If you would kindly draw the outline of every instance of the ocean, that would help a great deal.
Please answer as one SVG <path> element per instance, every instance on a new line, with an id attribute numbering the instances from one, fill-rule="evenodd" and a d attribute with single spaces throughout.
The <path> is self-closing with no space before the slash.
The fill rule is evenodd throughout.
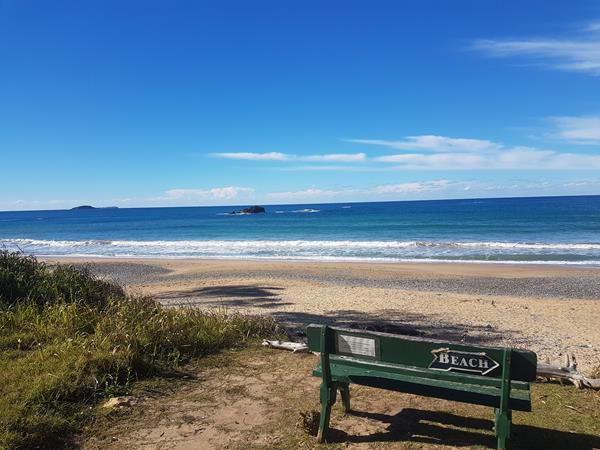
<path id="1" fill-rule="evenodd" d="M 266 205 L 267 214 L 235 215 L 230 212 L 243 207 L 184 207 L 0 212 L 0 247 L 41 256 L 210 258 L 396 262 L 477 262 L 580 265 L 600 266 L 600 196 L 522 198 L 415 201 L 330 204 Z"/>

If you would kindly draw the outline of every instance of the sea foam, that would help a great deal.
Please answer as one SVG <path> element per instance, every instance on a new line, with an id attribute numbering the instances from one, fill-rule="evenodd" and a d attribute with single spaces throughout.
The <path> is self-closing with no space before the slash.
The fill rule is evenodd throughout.
<path id="1" fill-rule="evenodd" d="M 600 243 L 457 242 L 427 241 L 306 240 L 100 240 L 62 240 L 8 239 L 0 241 L 0 245 L 13 250 L 20 249 L 27 253 L 48 256 L 146 257 L 237 258 L 367 261 L 412 261 L 433 262 L 437 261 L 542 263 L 567 264 L 595 264 L 600 258 Z"/>

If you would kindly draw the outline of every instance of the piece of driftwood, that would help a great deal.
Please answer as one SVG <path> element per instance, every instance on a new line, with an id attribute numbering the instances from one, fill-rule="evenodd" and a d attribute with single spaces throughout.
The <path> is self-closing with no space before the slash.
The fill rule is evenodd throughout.
<path id="1" fill-rule="evenodd" d="M 537 375 L 539 378 L 565 380 L 573 384 L 580 389 L 585 388 L 600 389 L 600 379 L 589 378 L 585 376 L 577 371 L 577 363 L 574 355 L 567 354 L 566 359 L 566 366 L 558 366 L 547 363 L 538 363 L 537 368 Z"/>
<path id="2" fill-rule="evenodd" d="M 263 340 L 262 345 L 271 348 L 276 348 L 280 349 L 289 350 L 295 353 L 304 352 L 309 352 L 307 345 L 303 343 L 290 342 L 275 340 Z"/>

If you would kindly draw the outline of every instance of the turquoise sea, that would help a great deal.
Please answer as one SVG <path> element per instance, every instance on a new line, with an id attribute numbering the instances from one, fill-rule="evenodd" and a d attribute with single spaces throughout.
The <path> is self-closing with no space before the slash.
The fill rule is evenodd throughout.
<path id="1" fill-rule="evenodd" d="M 0 212 L 0 248 L 17 249 L 36 255 L 103 257 L 176 257 L 370 261 L 450 261 L 600 265 L 600 196 L 411 201 L 365 203 L 280 205 L 266 205 L 267 214 L 247 215 L 231 214 L 232 210 L 248 206 L 106 209 L 47 211 Z"/>

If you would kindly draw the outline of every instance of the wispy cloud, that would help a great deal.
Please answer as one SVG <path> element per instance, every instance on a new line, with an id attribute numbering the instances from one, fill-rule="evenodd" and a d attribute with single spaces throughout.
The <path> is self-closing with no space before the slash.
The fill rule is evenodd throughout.
<path id="1" fill-rule="evenodd" d="M 553 124 L 555 129 L 550 136 L 556 138 L 575 144 L 594 145 L 600 145 L 600 116 L 582 116 L 578 117 L 568 116 L 556 117 L 549 119 Z"/>
<path id="2" fill-rule="evenodd" d="M 358 162 L 366 160 L 366 153 L 361 153 L 345 154 L 339 153 L 341 154 L 335 154 L 313 155 L 305 157 L 296 157 L 296 159 L 304 161 L 329 162 Z"/>
<path id="3" fill-rule="evenodd" d="M 222 187 L 207 189 L 175 189 L 167 190 L 164 195 L 159 199 L 166 200 L 192 199 L 201 200 L 229 200 L 237 198 L 243 195 L 253 194 L 255 192 L 254 188 L 231 186 Z"/>
<path id="4" fill-rule="evenodd" d="M 292 164 L 278 166 L 278 170 L 301 171 L 370 171 L 393 170 L 568 170 L 588 170 L 600 168 L 600 154 L 567 152 L 562 152 L 544 148 L 525 146 L 508 146 L 488 139 L 446 136 L 432 134 L 407 136 L 399 140 L 379 139 L 342 139 L 350 143 L 397 150 L 394 154 L 370 156 L 363 152 L 355 153 L 334 153 L 307 155 L 298 155 L 275 152 L 269 153 L 221 153 L 214 156 L 242 160 L 299 162 L 316 163 L 303 165 Z M 595 116 L 581 117 L 551 117 L 554 129 L 551 135 L 556 139 L 578 144 L 600 144 L 600 117 Z"/>
<path id="5" fill-rule="evenodd" d="M 8 200 L 0 199 L 0 211 L 28 210 L 51 209 L 67 209 L 86 203 L 80 200 L 74 199 L 47 199 L 49 200 L 26 199 Z"/>
<path id="6" fill-rule="evenodd" d="M 305 189 L 271 192 L 260 192 L 252 188 L 231 186 L 205 189 L 171 189 L 157 197 L 133 197 L 92 202 L 77 200 L 32 200 L 0 201 L 0 210 L 11 210 L 69 208 L 78 204 L 89 203 L 96 205 L 115 205 L 123 207 L 156 206 L 205 205 L 291 203 L 306 203 L 431 199 L 452 198 L 466 198 L 539 195 L 570 195 L 597 194 L 600 189 L 600 177 L 576 178 L 563 181 L 547 179 L 516 179 L 494 182 L 473 179 L 465 180 L 436 179 L 428 180 L 417 180 L 368 186 L 352 186 L 336 188 L 313 186 Z"/>
<path id="7" fill-rule="evenodd" d="M 284 171 L 290 171 L 294 172 L 299 171 L 326 171 L 349 172 L 353 172 L 378 171 L 381 169 L 376 169 L 371 165 L 368 166 L 364 165 L 349 165 L 327 164 L 312 164 L 308 165 L 297 165 L 285 166 L 277 168 L 277 170 Z"/>
<path id="8" fill-rule="evenodd" d="M 331 201 L 340 202 L 345 201 L 406 200 L 455 198 L 470 198 L 539 195 L 576 195 L 596 193 L 600 186 L 600 179 L 591 179 L 561 182 L 543 179 L 527 180 L 508 180 L 504 182 L 492 182 L 477 180 L 461 180 L 435 179 L 431 180 L 414 181 L 391 184 L 384 184 L 361 188 L 351 187 L 335 189 L 325 189 L 315 187 L 296 191 L 274 192 L 267 195 L 267 200 L 284 203 L 315 203 Z"/>
<path id="9" fill-rule="evenodd" d="M 349 141 L 364 144 L 375 145 L 402 150 L 410 149 L 415 151 L 375 157 L 371 160 L 382 163 L 392 163 L 394 169 L 437 170 L 587 170 L 600 168 L 600 155 L 594 154 L 559 152 L 552 150 L 523 146 L 507 147 L 499 143 L 487 140 L 427 135 L 423 136 L 411 136 L 401 141 L 353 139 Z M 584 122 L 562 117 L 563 133 L 571 138 L 586 139 L 590 144 L 596 138 L 598 130 L 594 129 L 594 120 Z"/>
<path id="10" fill-rule="evenodd" d="M 258 153 L 248 152 L 238 152 L 234 153 L 214 153 L 213 156 L 227 159 L 244 160 L 251 160 L 262 161 L 266 160 L 277 161 L 284 161 L 289 159 L 289 155 L 283 153 L 277 152 Z"/>
<path id="11" fill-rule="evenodd" d="M 395 149 L 414 150 L 422 150 L 438 152 L 453 152 L 457 151 L 476 152 L 499 149 L 500 145 L 491 141 L 479 139 L 457 138 L 435 135 L 421 135 L 417 136 L 408 136 L 402 140 L 357 139 L 344 139 L 344 141 L 369 145 L 375 145 L 387 147 Z"/>
<path id="12" fill-rule="evenodd" d="M 391 184 L 377 185 L 372 187 L 360 188 L 323 189 L 313 188 L 297 191 L 275 192 L 267 195 L 269 199 L 280 201 L 299 201 L 316 200 L 323 201 L 327 200 L 348 199 L 352 197 L 376 199 L 419 195 L 453 189 L 463 189 L 469 185 L 469 182 L 455 181 L 442 179 L 438 180 L 419 181 Z"/>
<path id="13" fill-rule="evenodd" d="M 320 201 L 325 201 L 335 199 L 341 196 L 346 196 L 358 192 L 359 190 L 350 188 L 344 189 L 326 189 L 311 188 L 297 191 L 290 191 L 267 193 L 267 199 L 274 201 L 291 201 L 308 202 L 317 200 Z"/>
<path id="14" fill-rule="evenodd" d="M 374 160 L 381 162 L 395 163 L 412 168 L 432 168 L 459 169 L 478 168 L 482 167 L 486 158 L 484 156 L 470 153 L 456 153 L 452 154 L 448 153 L 440 154 L 421 154 L 410 153 L 408 154 L 400 154 L 378 157 Z"/>
<path id="15" fill-rule="evenodd" d="M 263 161 L 267 160 L 274 161 L 295 161 L 318 162 L 358 162 L 366 160 L 366 153 L 354 153 L 350 154 L 346 153 L 336 153 L 304 156 L 277 152 L 260 153 L 244 152 L 239 152 L 235 153 L 213 153 L 212 156 L 229 159 L 256 161 Z"/>
<path id="16" fill-rule="evenodd" d="M 527 57 L 529 63 L 564 71 L 580 72 L 600 77 L 600 27 L 600 22 L 594 22 L 582 29 L 583 33 L 578 36 L 567 38 L 537 38 L 515 39 L 483 39 L 475 41 L 470 48 L 494 57 Z"/>
<path id="17" fill-rule="evenodd" d="M 600 169 L 600 155 L 572 153 L 560 153 L 554 151 L 523 147 L 514 148 L 482 155 L 475 155 L 466 153 L 446 154 L 403 154 L 377 158 L 379 161 L 397 163 L 395 169 L 423 169 L 446 170 L 529 170 L 591 170 Z"/>
<path id="18" fill-rule="evenodd" d="M 586 31 L 591 32 L 600 32 L 600 21 L 596 21 L 589 24 L 588 25 L 585 29 Z"/>
<path id="19" fill-rule="evenodd" d="M 372 192 L 378 194 L 387 194 L 391 193 L 396 194 L 411 194 L 429 192 L 443 190 L 457 183 L 448 180 L 442 179 L 440 180 L 414 182 L 380 185 L 372 189 Z"/>

